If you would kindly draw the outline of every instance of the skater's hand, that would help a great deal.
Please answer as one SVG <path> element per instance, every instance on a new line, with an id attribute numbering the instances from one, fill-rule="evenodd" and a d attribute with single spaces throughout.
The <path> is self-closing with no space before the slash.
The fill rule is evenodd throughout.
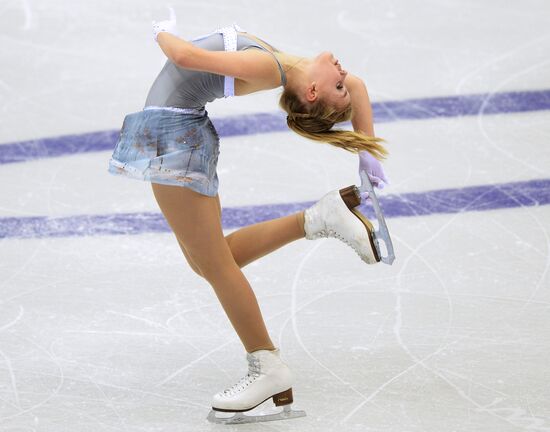
<path id="1" fill-rule="evenodd" d="M 390 184 L 383 170 L 381 163 L 367 151 L 363 151 L 359 153 L 359 172 L 366 171 L 367 174 L 373 186 L 378 188 L 383 189 L 386 184 Z"/>
<path id="2" fill-rule="evenodd" d="M 178 36 L 176 24 L 176 16 L 173 8 L 169 7 L 170 16 L 168 20 L 158 21 L 160 22 L 153 21 L 152 24 L 153 36 L 155 41 L 157 41 L 158 34 L 162 32 L 167 32 L 173 35 Z"/>

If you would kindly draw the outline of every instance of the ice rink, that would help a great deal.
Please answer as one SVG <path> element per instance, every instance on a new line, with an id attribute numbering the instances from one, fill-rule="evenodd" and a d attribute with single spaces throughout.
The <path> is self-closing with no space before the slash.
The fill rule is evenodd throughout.
<path id="1" fill-rule="evenodd" d="M 182 37 L 189 39 L 234 22 L 281 49 L 297 55 L 313 56 L 326 49 L 335 53 L 343 67 L 366 81 L 374 108 L 376 133 L 387 140 L 390 156 L 384 166 L 392 184 L 378 193 L 396 249 L 395 265 L 366 266 L 349 248 L 336 240 L 297 241 L 243 269 L 257 295 L 272 337 L 295 374 L 294 406 L 307 412 L 306 418 L 252 425 L 226 426 L 206 422 L 212 395 L 236 382 L 246 371 L 245 353 L 209 285 L 190 270 L 162 218 L 147 183 L 110 176 L 106 169 L 124 114 L 141 110 L 148 90 L 166 59 L 150 35 L 151 20 L 167 17 L 165 3 L 149 0 L 2 0 L 0 7 L 0 424 L 1 432 L 214 431 L 423 431 L 550 431 L 550 2 L 543 0 L 335 1 L 173 1 Z M 276 91 L 214 102 L 207 108 L 222 138 L 218 169 L 224 226 L 228 231 L 304 207 L 329 191 L 358 183 L 357 156 L 306 140 L 285 129 Z"/>

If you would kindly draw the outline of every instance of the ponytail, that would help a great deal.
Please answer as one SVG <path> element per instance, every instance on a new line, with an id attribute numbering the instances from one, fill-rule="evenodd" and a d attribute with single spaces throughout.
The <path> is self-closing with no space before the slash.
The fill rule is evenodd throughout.
<path id="1" fill-rule="evenodd" d="M 338 110 L 319 101 L 311 106 L 308 113 L 305 106 L 293 92 L 285 88 L 280 98 L 279 104 L 283 110 L 287 112 L 287 124 L 290 129 L 304 137 L 313 140 L 327 143 L 353 153 L 358 153 L 362 151 L 367 151 L 380 161 L 389 154 L 382 144 L 383 140 L 379 138 L 369 136 L 360 132 L 338 129 L 333 129 L 334 124 L 350 120 L 352 115 L 351 103 L 342 110 Z"/>

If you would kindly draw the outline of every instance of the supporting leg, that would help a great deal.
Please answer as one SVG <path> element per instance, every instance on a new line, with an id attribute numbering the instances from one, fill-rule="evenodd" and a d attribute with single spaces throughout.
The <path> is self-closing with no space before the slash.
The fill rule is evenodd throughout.
<path id="1" fill-rule="evenodd" d="M 166 219 L 192 263 L 199 269 L 200 273 L 212 286 L 226 313 L 247 351 L 252 352 L 260 349 L 273 350 L 274 346 L 269 336 L 255 295 L 249 283 L 237 264 L 224 237 L 216 199 L 202 195 L 186 188 L 162 185 L 152 183 L 155 197 Z"/>

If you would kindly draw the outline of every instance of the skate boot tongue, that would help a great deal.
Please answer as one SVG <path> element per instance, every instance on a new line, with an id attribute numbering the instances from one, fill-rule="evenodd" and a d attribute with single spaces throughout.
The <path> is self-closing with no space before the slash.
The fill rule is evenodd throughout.
<path id="1" fill-rule="evenodd" d="M 248 368 L 248 375 L 255 377 L 259 377 L 261 373 L 261 366 L 260 359 L 259 359 L 254 356 L 250 354 L 247 354 Z"/>
<path id="2" fill-rule="evenodd" d="M 247 354 L 248 367 L 248 371 L 247 375 L 240 379 L 240 381 L 235 384 L 231 387 L 227 388 L 223 393 L 227 396 L 231 396 L 239 393 L 243 391 L 255 381 L 260 377 L 261 371 L 260 360 L 250 354 Z"/>

